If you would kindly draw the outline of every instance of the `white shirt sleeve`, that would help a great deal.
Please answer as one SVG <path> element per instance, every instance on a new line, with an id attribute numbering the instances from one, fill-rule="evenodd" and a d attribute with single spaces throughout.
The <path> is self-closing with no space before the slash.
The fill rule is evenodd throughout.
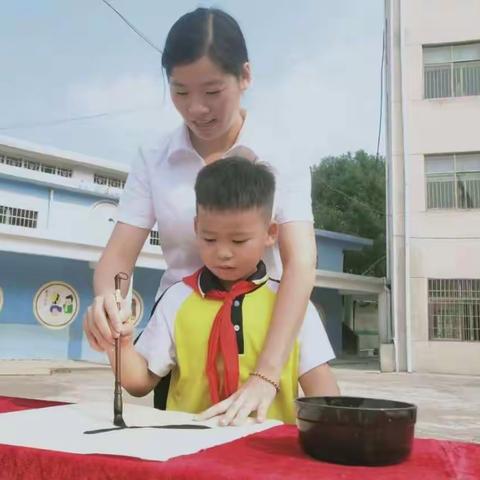
<path id="1" fill-rule="evenodd" d="M 300 348 L 299 377 L 310 370 L 335 358 L 335 355 L 318 312 L 312 302 L 308 302 L 307 310 L 303 324 L 298 337 Z"/>
<path id="2" fill-rule="evenodd" d="M 285 165 L 275 168 L 276 178 L 275 213 L 275 219 L 279 224 L 296 221 L 306 221 L 313 222 L 311 191 L 311 178 L 309 166 L 301 164 L 299 165 L 289 165 L 287 168 Z"/>
<path id="3" fill-rule="evenodd" d="M 139 157 L 133 165 L 126 182 L 125 187 L 120 200 L 118 209 L 117 220 L 124 223 L 138 227 L 143 228 L 151 229 L 156 222 L 151 188 L 150 177 L 146 160 L 146 156 L 141 150 Z"/>
<path id="4" fill-rule="evenodd" d="M 154 313 L 135 345 L 136 351 L 146 359 L 150 371 L 160 377 L 165 377 L 176 364 L 176 352 L 173 331 L 173 325 L 175 318 L 168 314 L 162 302 L 164 299 L 160 300 Z"/>

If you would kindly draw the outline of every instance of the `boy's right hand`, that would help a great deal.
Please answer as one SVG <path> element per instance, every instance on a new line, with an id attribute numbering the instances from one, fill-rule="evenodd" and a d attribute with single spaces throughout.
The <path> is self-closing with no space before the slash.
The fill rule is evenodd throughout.
<path id="1" fill-rule="evenodd" d="M 85 315 L 83 325 L 86 336 L 91 347 L 95 350 L 101 352 L 112 350 L 116 338 L 120 337 L 121 343 L 123 344 L 131 342 L 134 327 L 129 321 L 131 314 L 131 309 L 127 301 L 123 298 L 118 311 L 115 295 L 113 293 L 95 297 L 92 304 L 89 306 Z"/>

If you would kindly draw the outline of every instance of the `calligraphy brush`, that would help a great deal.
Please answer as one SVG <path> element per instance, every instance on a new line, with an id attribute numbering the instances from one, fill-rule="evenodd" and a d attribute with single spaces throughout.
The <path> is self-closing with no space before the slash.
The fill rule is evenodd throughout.
<path id="1" fill-rule="evenodd" d="M 127 427 L 123 418 L 123 407 L 121 381 L 121 360 L 120 337 L 116 337 L 115 340 L 115 377 L 114 400 L 114 418 L 113 422 L 115 426 L 122 427 Z M 121 272 L 114 276 L 115 284 L 115 297 L 118 311 L 120 312 L 121 306 L 121 299 L 122 301 L 120 286 L 121 288 L 121 280 L 128 280 L 128 275 L 122 272 Z"/>

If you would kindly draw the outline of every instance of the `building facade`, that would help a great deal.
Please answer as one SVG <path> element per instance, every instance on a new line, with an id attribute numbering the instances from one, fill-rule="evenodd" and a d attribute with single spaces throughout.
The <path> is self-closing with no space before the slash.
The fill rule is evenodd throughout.
<path id="1" fill-rule="evenodd" d="M 392 291 L 392 344 L 383 345 L 398 370 L 469 374 L 480 374 L 480 2 L 476 0 L 386 0 L 386 63 L 387 119 L 389 273 Z"/>
<path id="2" fill-rule="evenodd" d="M 91 349 L 83 334 L 82 318 L 93 297 L 92 284 L 93 269 L 100 256 L 115 223 L 116 206 L 129 170 L 123 165 L 12 139 L 0 138 L 0 359 L 68 359 L 104 361 L 104 356 Z M 138 328 L 142 328 L 147 321 L 161 274 L 165 266 L 158 242 L 158 235 L 153 231 L 147 241 L 138 260 L 134 275 L 133 300 Z"/>
<path id="3" fill-rule="evenodd" d="M 90 349 L 83 332 L 82 319 L 93 298 L 92 283 L 93 268 L 98 260 L 116 221 L 116 209 L 129 169 L 120 164 L 6 138 L 0 138 L 0 359 L 69 359 L 105 362 L 107 357 Z M 384 280 L 342 273 L 344 250 L 358 250 L 372 244 L 371 240 L 317 229 L 316 236 L 318 255 L 316 287 L 311 297 L 320 312 L 336 354 L 342 354 L 342 324 L 344 317 L 343 296 L 353 292 L 361 295 L 384 294 Z M 146 242 L 134 270 L 132 298 L 136 315 L 136 327 L 140 332 L 148 320 L 159 281 L 165 266 L 157 232 L 153 230 Z"/>

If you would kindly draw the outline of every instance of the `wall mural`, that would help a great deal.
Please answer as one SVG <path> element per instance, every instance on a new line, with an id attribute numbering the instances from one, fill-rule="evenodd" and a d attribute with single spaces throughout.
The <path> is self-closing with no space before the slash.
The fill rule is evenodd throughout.
<path id="1" fill-rule="evenodd" d="M 130 318 L 130 322 L 136 327 L 141 322 L 143 315 L 144 309 L 144 305 L 143 300 L 140 295 L 137 291 L 133 290 L 132 293 L 132 314 Z"/>
<path id="2" fill-rule="evenodd" d="M 34 297 L 33 308 L 35 316 L 40 323 L 48 328 L 57 329 L 63 328 L 70 324 L 75 318 L 78 312 L 79 306 L 79 298 L 77 292 L 69 285 L 63 282 L 57 281 L 50 282 L 41 286 Z"/>

